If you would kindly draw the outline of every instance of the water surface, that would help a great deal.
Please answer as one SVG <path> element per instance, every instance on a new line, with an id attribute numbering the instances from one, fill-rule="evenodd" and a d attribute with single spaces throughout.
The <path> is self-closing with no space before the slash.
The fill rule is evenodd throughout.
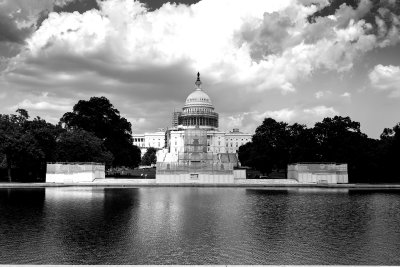
<path id="1" fill-rule="evenodd" d="M 400 191 L 313 189 L 277 189 L 273 190 L 237 188 L 88 188 L 71 187 L 65 188 L 17 189 L 0 189 L 0 264 L 369 264 L 400 265 Z"/>

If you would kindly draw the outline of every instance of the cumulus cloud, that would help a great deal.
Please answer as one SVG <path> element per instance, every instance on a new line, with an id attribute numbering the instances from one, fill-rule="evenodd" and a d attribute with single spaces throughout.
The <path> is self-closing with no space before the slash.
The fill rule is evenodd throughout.
<path id="1" fill-rule="evenodd" d="M 63 105 L 59 105 L 43 101 L 34 103 L 30 100 L 28 99 L 26 99 L 21 102 L 17 104 L 15 108 L 21 108 L 29 110 L 45 110 L 47 111 L 52 110 L 66 112 L 70 110 L 71 110 L 71 105 L 66 105 L 68 106 Z"/>
<path id="2" fill-rule="evenodd" d="M 346 98 L 351 98 L 351 93 L 347 92 L 345 92 L 339 96 Z"/>
<path id="3" fill-rule="evenodd" d="M 0 2 L 0 55 L 6 58 L 13 57 L 17 55 L 23 47 L 27 38 L 28 38 L 39 28 L 43 21 L 47 19 L 49 13 L 53 11 L 58 12 L 72 12 L 77 11 L 82 13 L 93 8 L 98 8 L 97 0 L 44 0 L 26 1 L 4 0 Z M 0 63 L 5 60 L 0 58 Z"/>
<path id="4" fill-rule="evenodd" d="M 51 112 L 63 113 L 72 110 L 73 104 L 71 100 L 63 98 L 57 97 L 53 94 L 49 94 L 48 92 L 43 92 L 39 94 L 29 95 L 29 99 L 25 99 L 14 105 L 9 108 L 11 112 L 16 110 L 20 108 L 25 109 L 29 111 L 42 111 L 46 113 Z M 53 123 L 59 122 L 57 121 L 52 120 Z"/>
<path id="5" fill-rule="evenodd" d="M 14 102 L 39 111 L 52 111 L 55 115 L 59 104 L 50 102 L 40 94 L 44 91 L 49 91 L 57 98 L 68 99 L 72 104 L 80 99 L 103 95 L 118 104 L 118 108 L 139 128 L 149 130 L 159 127 L 165 127 L 166 115 L 170 113 L 173 107 L 180 107 L 186 95 L 191 93 L 194 73 L 198 71 L 205 75 L 205 88 L 213 88 L 212 95 L 216 103 L 223 103 L 216 108 L 228 118 L 222 125 L 232 126 L 236 124 L 251 128 L 247 120 L 259 124 L 255 120 L 267 116 L 288 121 L 304 118 L 312 120 L 320 115 L 338 113 L 334 108 L 321 105 L 310 109 L 270 108 L 268 112 L 262 106 L 268 103 L 267 92 L 279 92 L 283 98 L 299 93 L 299 83 L 312 78 L 318 70 L 340 73 L 348 72 L 360 56 L 373 49 L 395 44 L 398 37 L 398 21 L 389 4 L 374 13 L 374 24 L 365 18 L 375 6 L 370 0 L 363 0 L 356 6 L 342 5 L 327 15 L 314 15 L 333 4 L 329 0 L 289 0 L 275 1 L 255 0 L 250 3 L 244 0 L 203 0 L 191 6 L 167 3 L 158 9 L 150 11 L 142 2 L 127 0 L 107 0 L 99 2 L 76 0 L 58 2 L 54 9 L 54 2 L 42 1 L 42 7 L 34 14 L 35 21 L 42 13 L 42 19 L 33 32 L 26 37 L 22 36 L 24 49 L 18 56 L 1 65 L 0 87 L 15 91 Z M 320 91 L 314 96 L 322 101 L 328 95 L 326 91 Z M 23 19 L 18 21 L 20 29 L 32 24 Z M 232 105 L 229 101 L 238 99 L 245 104 Z M 33 99 L 26 98 L 27 94 L 39 96 Z M 80 12 L 60 12 L 75 10 Z"/>
<path id="6" fill-rule="evenodd" d="M 332 107 L 320 106 L 316 106 L 316 107 L 305 109 L 302 111 L 306 114 L 308 114 L 314 117 L 318 118 L 331 117 L 336 115 L 339 113 Z"/>
<path id="7" fill-rule="evenodd" d="M 202 71 L 213 74 L 215 80 L 233 79 L 246 84 L 256 90 L 278 89 L 285 93 L 296 91 L 295 82 L 303 77 L 310 76 L 315 69 L 324 68 L 341 71 L 349 70 L 353 65 L 354 58 L 360 53 L 371 50 L 377 45 L 375 36 L 367 33 L 370 26 L 363 21 L 351 20 L 346 27 L 338 27 L 341 23 L 346 7 L 341 8 L 336 20 L 329 18 L 320 18 L 312 25 L 305 19 L 319 8 L 315 5 L 306 6 L 292 1 L 256 1 L 250 5 L 241 0 L 232 2 L 204 0 L 192 6 L 166 4 L 159 9 L 149 13 L 143 3 L 129 1 L 109 0 L 100 3 L 100 10 L 94 9 L 83 14 L 74 13 L 66 14 L 51 13 L 47 19 L 29 41 L 29 50 L 34 56 L 51 55 L 62 52 L 117 63 L 128 64 L 132 67 L 138 67 L 145 62 L 149 64 L 167 65 L 182 61 Z M 223 21 L 218 10 L 226 10 Z"/>
<path id="8" fill-rule="evenodd" d="M 385 66 L 380 64 L 375 66 L 373 70 L 369 74 L 369 78 L 372 86 L 378 90 L 385 91 L 389 91 L 389 97 L 400 97 L 400 67 L 391 65 Z"/>
<path id="9" fill-rule="evenodd" d="M 325 90 L 327 91 L 318 91 L 315 93 L 315 97 L 316 99 L 327 98 L 332 95 L 332 92 L 329 90 Z"/>
<path id="10" fill-rule="evenodd" d="M 264 118 L 269 117 L 270 117 L 278 121 L 291 122 L 294 118 L 298 116 L 298 111 L 287 108 L 284 108 L 284 109 L 273 111 L 267 111 L 261 114 L 256 114 L 254 115 L 257 120 L 262 121 Z"/>

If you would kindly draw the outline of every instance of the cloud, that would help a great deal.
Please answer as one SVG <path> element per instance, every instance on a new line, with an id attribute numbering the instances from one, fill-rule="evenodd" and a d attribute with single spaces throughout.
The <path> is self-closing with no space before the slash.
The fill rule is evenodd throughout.
<path id="1" fill-rule="evenodd" d="M 20 108 L 25 109 L 29 112 L 42 117 L 49 119 L 50 122 L 55 123 L 59 122 L 59 118 L 52 116 L 51 113 L 55 113 L 62 114 L 66 112 L 71 111 L 74 104 L 71 100 L 58 97 L 55 97 L 55 95 L 47 92 L 42 92 L 39 94 L 29 94 L 24 97 L 29 97 L 8 108 L 8 112 L 13 112 Z"/>
<path id="2" fill-rule="evenodd" d="M 203 72 L 212 73 L 216 82 L 228 79 L 244 83 L 259 91 L 276 89 L 284 93 L 296 92 L 294 83 L 303 78 L 311 75 L 314 70 L 322 67 L 342 71 L 350 70 L 353 61 L 359 52 L 368 51 L 376 45 L 374 37 L 365 33 L 368 27 L 363 21 L 353 22 L 346 28 L 336 30 L 331 27 L 320 37 L 320 29 L 306 22 L 305 18 L 318 8 L 314 5 L 308 7 L 288 1 L 271 2 L 257 1 L 250 6 L 241 1 L 229 2 L 229 10 L 221 23 L 219 8 L 227 8 L 224 1 L 218 2 L 205 0 L 191 6 L 166 4 L 156 11 L 148 12 L 143 4 L 139 2 L 108 0 L 100 3 L 100 10 L 93 9 L 82 14 L 76 13 L 52 13 L 28 42 L 29 51 L 36 57 L 43 55 L 53 56 L 59 53 L 66 53 L 82 57 L 93 58 L 106 62 L 127 64 L 138 69 L 143 62 L 164 66 L 183 61 Z M 318 24 L 324 25 L 328 22 L 320 20 Z M 308 42 L 313 38 L 314 43 Z"/>
<path id="3" fill-rule="evenodd" d="M 383 91 L 389 91 L 389 97 L 400 97 L 400 67 L 391 65 L 385 66 L 380 64 L 373 67 L 375 68 L 369 72 L 369 77 L 371 84 L 375 89 Z"/>
<path id="4" fill-rule="evenodd" d="M 347 92 L 345 92 L 339 96 L 346 98 L 351 98 L 351 93 Z"/>
<path id="5" fill-rule="evenodd" d="M 338 115 L 338 112 L 332 107 L 320 106 L 316 106 L 316 107 L 305 109 L 303 111 L 304 113 L 312 116 L 318 118 L 332 117 L 333 116 Z"/>
<path id="6" fill-rule="evenodd" d="M 319 91 L 315 93 L 315 97 L 318 99 L 322 97 L 323 97 L 324 93 L 321 91 Z"/>
<path id="7" fill-rule="evenodd" d="M 63 12 L 71 12 L 69 13 L 76 12 L 83 13 L 89 10 L 95 9 L 99 9 L 99 6 L 96 0 L 72 0 L 68 1 L 64 1 L 59 3 L 54 4 L 53 11 L 58 13 Z"/>
<path id="8" fill-rule="evenodd" d="M 19 28 L 17 24 L 15 22 L 9 15 L 2 13 L 0 13 L 0 42 L 8 42 L 20 44 L 23 44 L 25 39 L 33 30 L 31 27 L 23 27 Z"/>
<path id="9" fill-rule="evenodd" d="M 329 90 L 325 91 L 319 91 L 315 93 L 315 97 L 316 99 L 327 98 L 332 95 L 332 92 Z"/>
<path id="10" fill-rule="evenodd" d="M 262 121 L 263 118 L 270 117 L 278 121 L 280 121 L 291 122 L 294 118 L 298 116 L 298 111 L 292 110 L 288 108 L 284 108 L 284 109 L 273 111 L 267 111 L 261 114 L 254 116 L 258 119 L 256 120 Z"/>
<path id="11" fill-rule="evenodd" d="M 180 108 L 185 98 L 193 89 L 194 75 L 200 70 L 204 84 L 221 115 L 221 126 L 230 127 L 237 124 L 249 129 L 259 124 L 261 116 L 273 116 L 278 119 L 312 121 L 319 116 L 336 112 L 331 103 L 296 103 L 292 106 L 311 106 L 307 111 L 303 108 L 289 108 L 286 100 L 303 94 L 301 83 L 313 79 L 316 73 L 327 71 L 342 74 L 351 71 L 358 59 L 370 50 L 395 44 L 398 36 L 395 12 L 389 7 L 382 6 L 381 13 L 374 12 L 375 25 L 363 18 L 374 8 L 370 1 L 362 1 L 356 6 L 342 5 L 325 16 L 314 16 L 313 21 L 308 18 L 333 3 L 325 0 L 291 0 L 275 1 L 255 0 L 250 4 L 244 0 L 204 0 L 192 5 L 166 3 L 158 9 L 150 11 L 142 2 L 127 0 L 105 0 L 100 2 L 76 0 L 58 2 L 37 0 L 41 7 L 32 11 L 32 17 L 27 12 L 28 8 L 21 9 L 23 14 L 15 13 L 18 8 L 14 4 L 14 23 L 21 29 L 36 24 L 32 33 L 21 37 L 21 51 L 17 49 L 9 54 L 17 57 L 0 61 L 0 86 L 13 94 L 9 103 L 0 102 L 4 106 L 14 106 L 20 104 L 31 108 L 39 114 L 50 114 L 54 117 L 61 117 L 63 112 L 79 100 L 104 95 L 134 123 L 134 128 L 148 131 L 155 128 L 168 126 L 170 113 L 174 107 Z M 327 91 L 321 91 L 314 96 L 323 101 L 328 96 Z M 280 99 L 281 105 L 271 106 L 271 95 Z M 42 92 L 51 92 L 51 101 L 41 96 Z M 65 105 L 56 103 L 57 99 L 69 100 Z"/>
<path id="12" fill-rule="evenodd" d="M 53 11 L 58 12 L 72 12 L 77 11 L 82 13 L 93 8 L 98 8 L 97 0 L 44 0 L 26 1 L 4 0 L 0 2 L 0 55 L 7 57 L 13 57 L 17 55 L 24 46 L 26 39 L 30 37 L 41 25 L 43 21 L 47 19 L 49 13 Z"/>
<path id="13" fill-rule="evenodd" d="M 21 102 L 17 104 L 17 108 L 21 108 L 31 110 L 44 110 L 48 111 L 51 110 L 67 112 L 67 111 L 71 110 L 71 106 L 69 105 L 67 106 L 59 105 L 43 101 L 34 103 L 27 99 L 26 99 Z"/>

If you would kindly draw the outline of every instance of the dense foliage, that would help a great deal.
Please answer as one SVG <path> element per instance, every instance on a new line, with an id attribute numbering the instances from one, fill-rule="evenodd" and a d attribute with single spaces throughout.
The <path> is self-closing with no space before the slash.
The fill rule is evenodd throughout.
<path id="1" fill-rule="evenodd" d="M 131 125 L 126 119 L 121 117 L 119 113 L 106 98 L 92 98 L 88 101 L 80 101 L 74 107 L 74 112 L 64 114 L 60 121 L 66 125 L 62 128 L 62 123 L 55 125 L 48 123 L 39 117 L 30 120 L 27 110 L 17 109 L 17 115 L 0 114 L 0 179 L 6 177 L 8 181 L 43 181 L 45 176 L 47 162 L 97 162 L 104 163 L 108 166 L 118 166 L 137 167 L 140 161 L 140 150 L 132 144 L 131 133 Z"/>
<path id="2" fill-rule="evenodd" d="M 143 156 L 141 161 L 141 165 L 150 166 L 148 165 L 156 164 L 157 160 L 156 154 L 157 150 L 155 148 L 151 147 L 149 147 Z"/>
<path id="3" fill-rule="evenodd" d="M 100 162 L 104 163 L 108 166 L 110 166 L 113 160 L 113 154 L 107 150 L 103 144 L 102 140 L 98 138 L 93 134 L 81 129 L 77 129 L 73 131 L 66 131 L 60 134 L 58 138 L 56 146 L 57 156 L 57 161 L 64 162 Z"/>
<path id="4" fill-rule="evenodd" d="M 239 147 L 239 158 L 242 165 L 252 167 L 267 175 L 274 170 L 287 169 L 287 164 L 299 162 L 328 162 L 347 163 L 350 182 L 400 182 L 400 173 L 395 170 L 400 163 L 400 123 L 391 129 L 385 128 L 379 140 L 368 138 L 360 129 L 360 123 L 352 121 L 349 117 L 334 116 L 334 118 L 326 118 L 315 124 L 312 129 L 296 123 L 291 125 L 283 122 L 278 122 L 271 118 L 266 118 L 256 130 L 251 142 Z"/>
<path id="5" fill-rule="evenodd" d="M 120 166 L 137 167 L 140 162 L 140 149 L 133 145 L 131 125 L 125 118 L 121 117 L 119 111 L 115 109 L 108 99 L 104 97 L 92 97 L 89 101 L 81 100 L 73 107 L 73 112 L 68 112 L 63 115 L 60 121 L 65 125 L 67 129 L 81 129 L 92 133 L 103 141 L 105 146 L 112 154 L 114 158 L 111 164 L 115 167 Z"/>

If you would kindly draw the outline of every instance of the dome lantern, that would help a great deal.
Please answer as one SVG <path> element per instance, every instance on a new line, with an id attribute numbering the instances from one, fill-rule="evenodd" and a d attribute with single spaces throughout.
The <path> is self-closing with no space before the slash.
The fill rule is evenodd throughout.
<path id="1" fill-rule="evenodd" d="M 197 89 L 201 90 L 201 87 L 200 87 L 202 83 L 201 82 L 200 78 L 200 74 L 198 71 L 197 75 L 197 79 L 195 83 L 196 87 L 196 91 Z"/>

